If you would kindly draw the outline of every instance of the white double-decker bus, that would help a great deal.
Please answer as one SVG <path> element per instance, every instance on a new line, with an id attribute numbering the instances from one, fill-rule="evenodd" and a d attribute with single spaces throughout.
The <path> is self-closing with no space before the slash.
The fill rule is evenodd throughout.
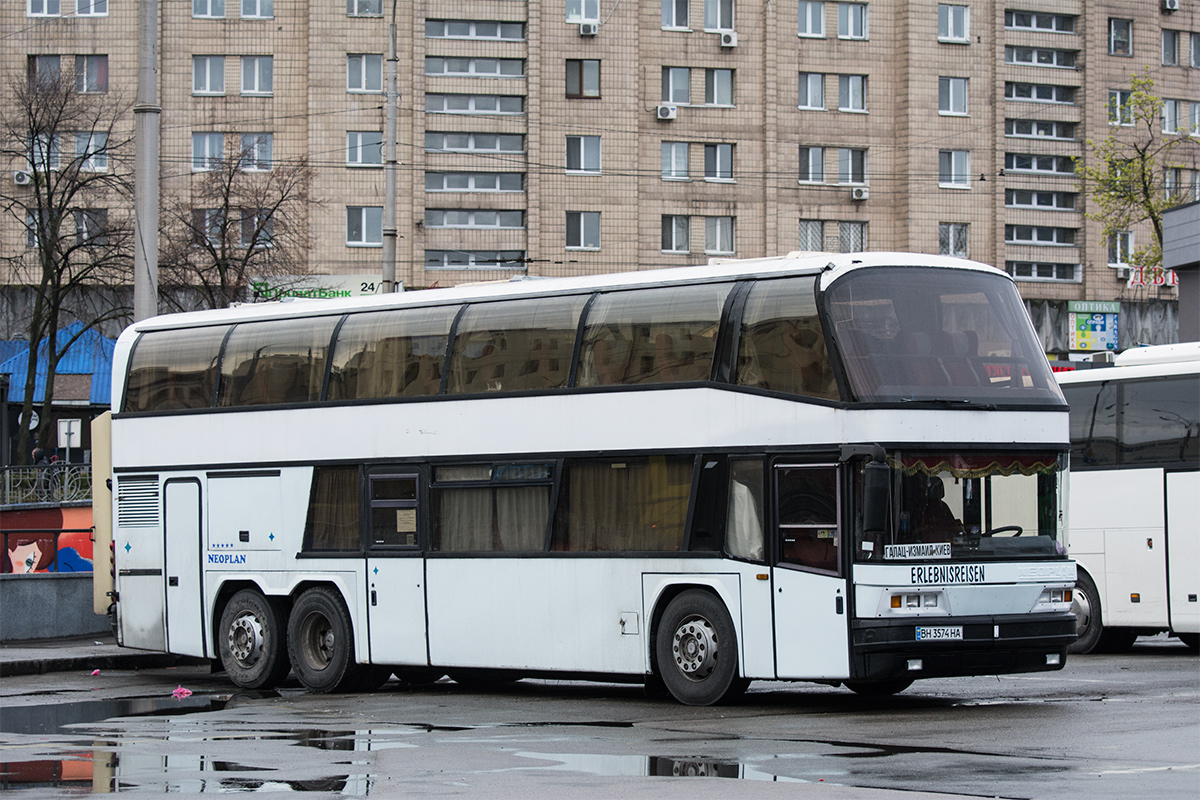
<path id="1" fill-rule="evenodd" d="M 1070 554 L 1078 563 L 1078 582 L 1075 597 L 1079 638 L 1072 650 L 1079 652 L 1127 650 L 1139 634 L 1174 633 L 1194 651 L 1200 646 L 1200 488 L 1200 342 L 1131 349 L 1115 357 L 1115 365 L 1057 374 L 1071 408 Z"/>
<path id="2" fill-rule="evenodd" d="M 336 301 L 292 301 L 154 318 L 129 327 L 116 344 L 111 439 L 113 570 L 97 566 L 98 594 L 111 594 L 120 644 L 218 660 L 240 687 L 270 687 L 292 670 L 314 692 L 373 687 L 394 673 L 404 681 L 579 677 L 663 684 L 682 703 L 708 704 L 733 698 L 753 679 L 810 679 L 877 694 L 899 691 L 918 678 L 1060 669 L 1076 631 L 1070 595 L 1076 576 L 1062 537 L 1068 411 L 1010 278 L 987 265 L 929 255 L 802 255 L 585 278 L 533 280 Z"/>

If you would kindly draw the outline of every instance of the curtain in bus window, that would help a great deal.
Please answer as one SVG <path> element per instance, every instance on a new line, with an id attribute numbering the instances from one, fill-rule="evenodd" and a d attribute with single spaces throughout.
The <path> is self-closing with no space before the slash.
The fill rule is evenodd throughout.
<path id="1" fill-rule="evenodd" d="M 436 519 L 431 545 L 433 550 L 444 552 L 481 552 L 492 551 L 527 552 L 544 550 L 546 527 L 549 518 L 549 486 L 525 486 L 521 487 L 458 487 L 437 489 Z"/>
<path id="2" fill-rule="evenodd" d="M 456 328 L 450 361 L 447 394 L 519 391 L 542 391 L 567 387 L 579 316 L 587 298 L 583 296 L 568 296 L 473 304 L 465 312 Z"/>
<path id="3" fill-rule="evenodd" d="M 737 384 L 770 390 L 833 400 L 838 399 L 838 392 L 821 322 L 817 314 L 814 286 L 815 276 L 756 282 L 748 295 L 742 321 L 737 364 Z"/>
<path id="4" fill-rule="evenodd" d="M 691 483 L 693 460 L 690 456 L 655 456 L 620 461 L 576 462 L 568 466 L 566 513 L 555 532 L 554 550 L 576 551 L 678 551 L 682 549 Z"/>
<path id="5" fill-rule="evenodd" d="M 1124 381 L 1122 387 L 1121 412 L 1121 463 L 1125 465 L 1143 464 L 1195 466 L 1200 457 L 1200 378 L 1191 377 L 1159 378 L 1152 380 Z"/>
<path id="6" fill-rule="evenodd" d="M 764 558 L 763 504 L 763 462 L 757 460 L 731 461 L 730 472 L 729 497 L 726 540 L 726 550 L 731 556 L 758 561 Z"/>
<path id="7" fill-rule="evenodd" d="M 324 317 L 237 324 L 227 341 L 221 360 L 221 380 L 217 400 L 217 406 L 248 406 L 290 403 L 315 402 L 320 399 L 329 342 L 338 317 Z"/>
<path id="8" fill-rule="evenodd" d="M 722 310 L 731 284 L 681 286 L 608 293 L 601 295 L 588 311 L 577 386 L 596 386 L 705 381 L 709 379 Z"/>
<path id="9" fill-rule="evenodd" d="M 358 551 L 360 542 L 359 521 L 359 475 L 357 467 L 339 467 L 325 468 L 317 467 L 314 472 L 308 510 L 303 549 L 307 551 Z"/>
<path id="10" fill-rule="evenodd" d="M 127 413 L 198 408 L 207 408 L 211 405 L 218 353 L 228 327 L 207 328 L 144 333 L 138 340 L 132 354 L 122 410 Z"/>
<path id="11" fill-rule="evenodd" d="M 1063 392 L 1070 406 L 1071 465 L 1074 470 L 1083 467 L 1111 467 L 1117 464 L 1117 392 L 1115 384 L 1106 382 L 1097 384 L 1079 384 L 1063 386 Z"/>
<path id="12" fill-rule="evenodd" d="M 437 395 L 439 391 L 444 357 L 450 328 L 458 306 L 400 309 L 371 313 L 350 315 L 339 331 L 332 356 L 328 399 L 332 401 Z"/>

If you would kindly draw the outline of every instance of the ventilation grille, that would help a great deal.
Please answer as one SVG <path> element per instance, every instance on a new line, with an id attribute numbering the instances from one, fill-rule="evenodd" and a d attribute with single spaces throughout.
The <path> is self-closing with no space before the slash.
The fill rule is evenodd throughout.
<path id="1" fill-rule="evenodd" d="M 138 528 L 159 526 L 159 485 L 158 476 L 119 477 L 117 485 L 117 526 L 122 527 L 131 527 Z"/>

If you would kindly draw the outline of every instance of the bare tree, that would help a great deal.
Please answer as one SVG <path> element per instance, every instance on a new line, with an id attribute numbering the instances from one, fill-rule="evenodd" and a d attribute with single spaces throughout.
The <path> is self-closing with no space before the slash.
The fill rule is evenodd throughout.
<path id="1" fill-rule="evenodd" d="M 307 273 L 308 219 L 313 172 L 305 159 L 280 164 L 272 159 L 273 142 L 270 134 L 240 134 L 233 158 L 226 155 L 225 134 L 215 133 L 194 149 L 191 193 L 164 209 L 160 266 L 160 297 L 166 306 L 179 310 L 228 307 L 232 302 L 252 300 L 252 279 L 297 276 Z M 206 149 L 210 156 L 199 155 Z"/>
<path id="2" fill-rule="evenodd" d="M 85 331 L 129 314 L 130 309 L 117 306 L 98 307 L 90 301 L 96 290 L 130 283 L 132 264 L 132 220 L 128 209 L 132 186 L 128 164 L 132 141 L 127 102 L 107 89 L 106 69 L 102 71 L 85 56 L 77 57 L 73 79 L 63 76 L 58 56 L 30 57 L 28 74 L 9 81 L 8 99 L 0 111 L 0 154 L 13 171 L 13 180 L 0 182 L 0 207 L 24 233 L 24 240 L 0 254 L 8 269 L 11 283 L 28 286 L 33 295 L 27 325 L 30 351 L 22 419 L 30 419 L 39 360 L 46 359 L 46 379 L 37 444 L 48 445 L 56 368 L 68 348 Z M 23 425 L 19 436 L 18 458 L 27 459 L 31 450 L 28 427 Z M 60 329 L 73 320 L 82 323 L 70 341 L 58 341 Z"/>

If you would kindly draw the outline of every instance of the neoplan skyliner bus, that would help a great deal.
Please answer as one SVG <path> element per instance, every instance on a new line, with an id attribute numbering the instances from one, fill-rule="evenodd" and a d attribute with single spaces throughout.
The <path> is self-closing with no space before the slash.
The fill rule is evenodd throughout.
<path id="1" fill-rule="evenodd" d="M 804 255 L 594 277 L 513 282 L 337 301 L 292 301 L 154 318 L 127 328 L 116 344 L 111 432 L 114 582 L 109 591 L 121 645 L 217 659 L 240 687 L 270 687 L 292 670 L 311 691 L 374 688 L 393 674 L 406 681 L 575 677 L 662 684 L 684 704 L 730 700 L 755 679 L 808 679 L 872 693 L 899 692 L 917 678 L 1060 669 L 1076 630 L 1070 595 L 1076 576 L 1062 537 L 1068 411 L 1010 278 L 986 265 L 926 255 Z"/>

